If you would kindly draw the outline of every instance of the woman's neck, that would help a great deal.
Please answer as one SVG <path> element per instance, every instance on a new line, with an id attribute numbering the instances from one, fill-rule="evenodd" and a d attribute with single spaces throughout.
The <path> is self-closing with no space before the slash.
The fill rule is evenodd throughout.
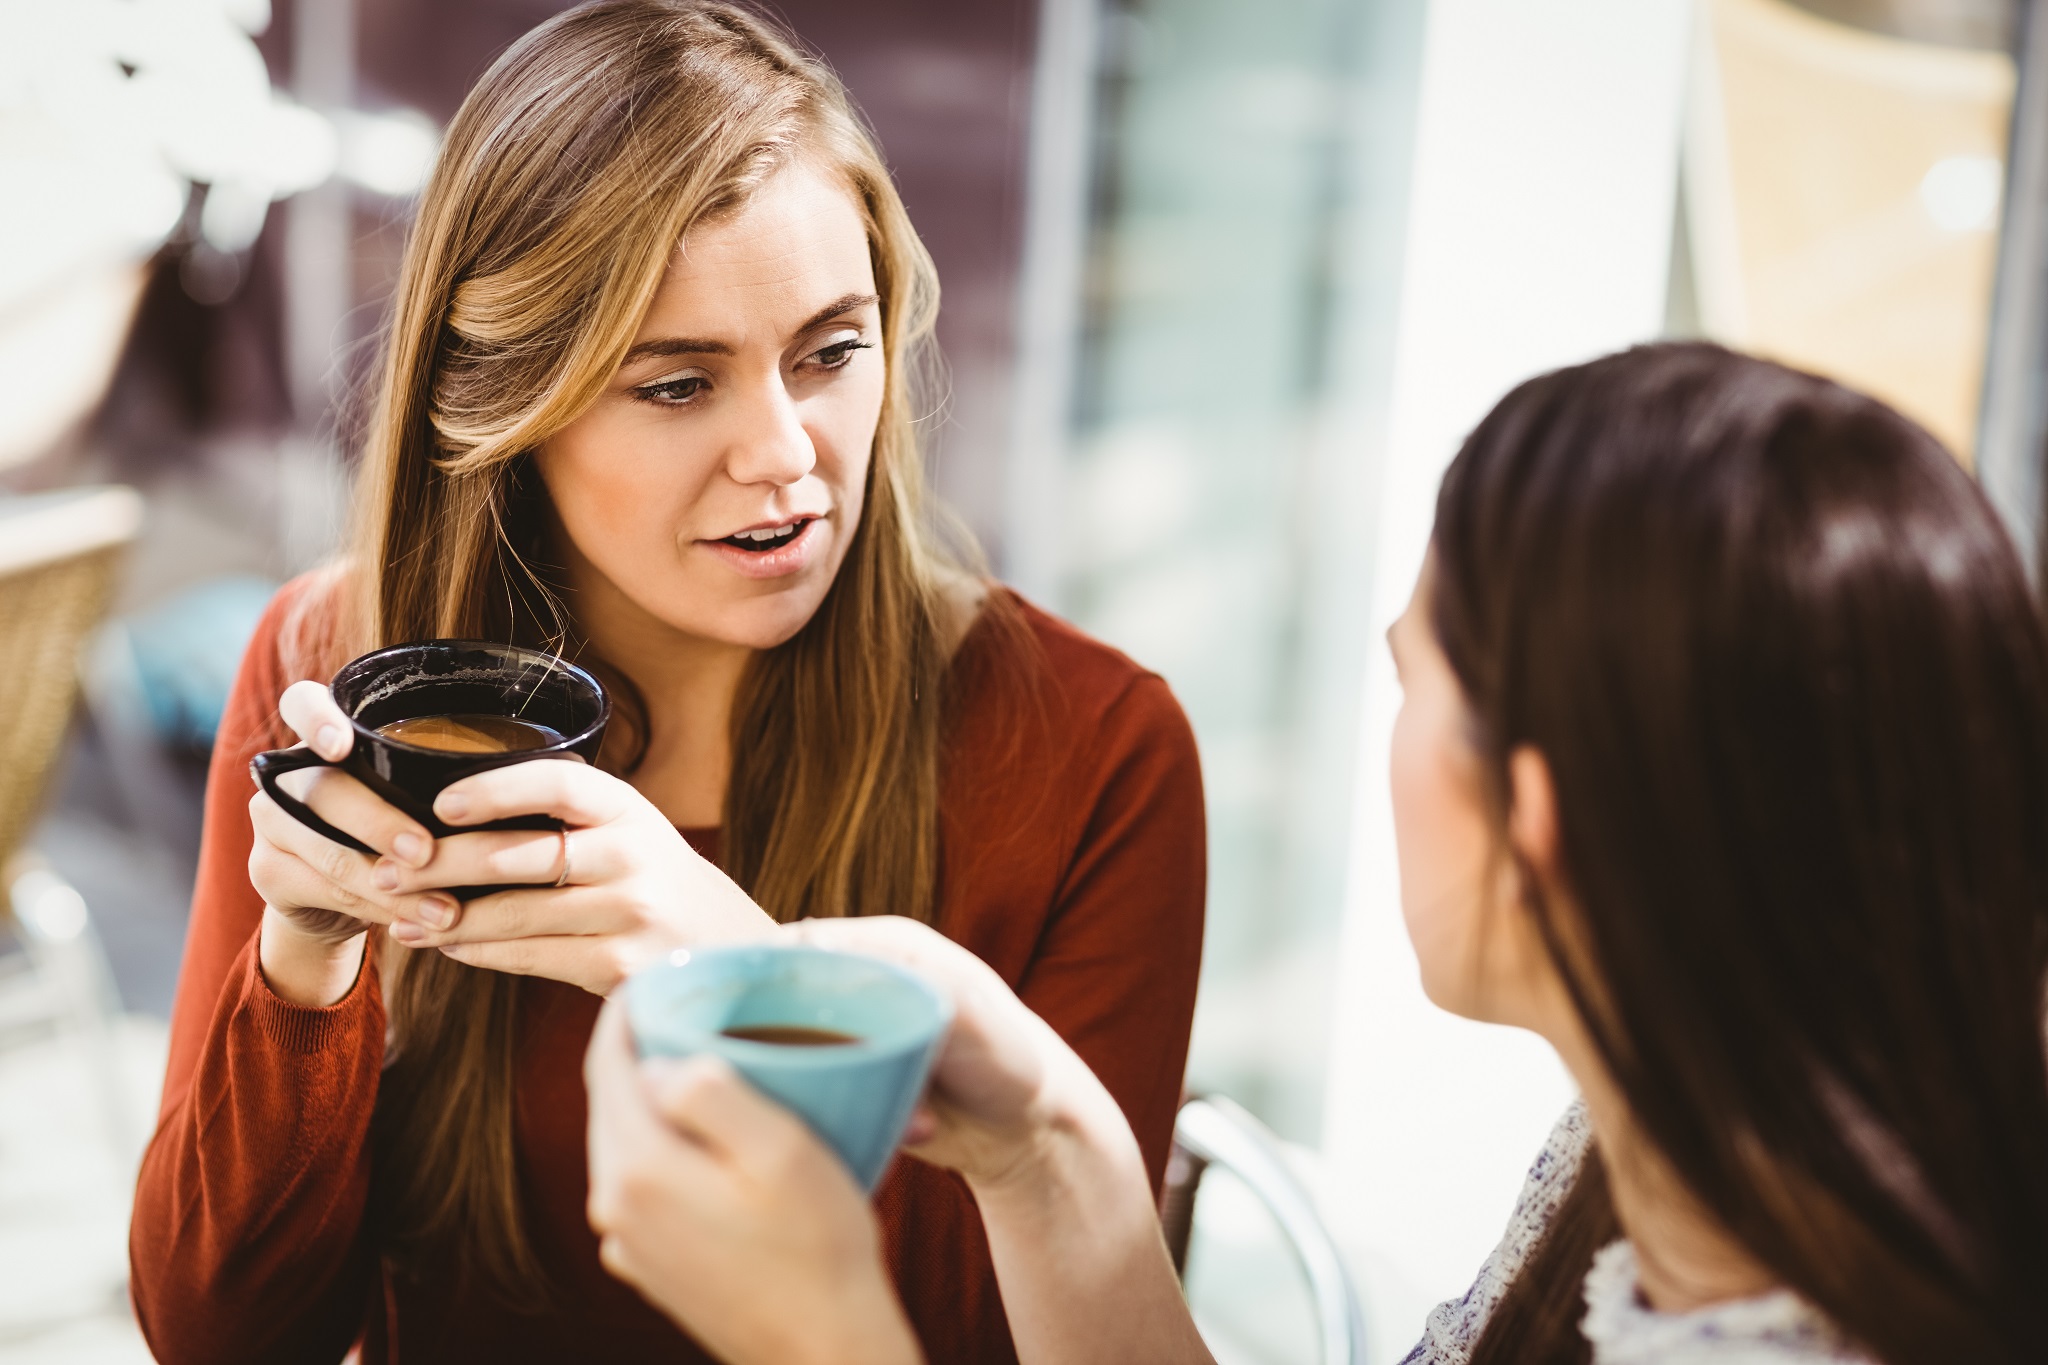
<path id="1" fill-rule="evenodd" d="M 1778 1287 L 1778 1281 L 1718 1221 L 1685 1186 L 1659 1151 L 1642 1135 L 1629 1108 L 1587 1040 L 1581 1039 L 1564 1059 L 1580 1085 L 1608 1177 L 1616 1218 L 1637 1254 L 1640 1292 L 1649 1306 L 1663 1313 L 1683 1313 L 1726 1301 L 1752 1297 Z"/>
<path id="2" fill-rule="evenodd" d="M 647 750 L 629 781 L 673 823 L 686 829 L 721 825 L 724 797 L 731 766 L 730 719 L 740 680 L 754 651 L 746 647 L 689 635 L 652 616 L 587 563 L 573 563 L 568 567 L 578 624 L 584 639 L 600 658 L 632 680 L 646 708 Z"/>

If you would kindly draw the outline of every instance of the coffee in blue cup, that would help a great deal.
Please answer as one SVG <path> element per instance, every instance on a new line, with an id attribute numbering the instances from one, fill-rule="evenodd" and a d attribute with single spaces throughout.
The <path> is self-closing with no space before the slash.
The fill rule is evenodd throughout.
<path id="1" fill-rule="evenodd" d="M 951 1003 L 913 973 L 878 959 L 802 946 L 759 945 L 679 951 L 666 963 L 638 972 L 627 984 L 627 1012 L 641 1057 L 683 1058 L 707 1052 L 721 1057 L 753 1085 L 797 1114 L 844 1162 L 863 1188 L 871 1191 L 884 1173 L 917 1103 L 952 1014 Z"/>

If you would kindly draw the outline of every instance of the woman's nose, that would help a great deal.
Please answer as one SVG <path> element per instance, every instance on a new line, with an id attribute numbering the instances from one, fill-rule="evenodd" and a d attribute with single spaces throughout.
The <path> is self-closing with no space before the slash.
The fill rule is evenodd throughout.
<path id="1" fill-rule="evenodd" d="M 740 409 L 727 458 L 727 472 L 736 482 L 789 485 L 809 474 L 816 464 L 816 450 L 795 403 L 782 383 L 773 381 L 759 387 Z"/>

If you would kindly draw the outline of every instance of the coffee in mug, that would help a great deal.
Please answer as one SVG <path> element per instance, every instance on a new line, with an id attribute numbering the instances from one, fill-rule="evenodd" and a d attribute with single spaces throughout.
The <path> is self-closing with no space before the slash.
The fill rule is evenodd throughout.
<path id="1" fill-rule="evenodd" d="M 757 1024 L 725 1027 L 721 1032 L 724 1037 L 783 1046 L 841 1046 L 855 1043 L 860 1040 L 854 1035 L 832 1030 L 798 1025 Z"/>
<path id="2" fill-rule="evenodd" d="M 495 715 L 473 714 L 423 716 L 399 720 L 377 727 L 376 734 L 415 746 L 455 753 L 504 753 L 551 747 L 561 743 L 564 737 L 554 729 L 525 720 Z"/>

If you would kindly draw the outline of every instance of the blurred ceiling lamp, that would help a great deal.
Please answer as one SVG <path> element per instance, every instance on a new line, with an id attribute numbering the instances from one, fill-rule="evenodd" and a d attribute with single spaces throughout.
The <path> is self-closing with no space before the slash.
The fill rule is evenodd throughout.
<path id="1" fill-rule="evenodd" d="M 1686 151 L 1686 226 L 1702 327 L 1714 338 L 1830 375 L 1883 397 L 1927 426 L 1967 462 L 1973 458 L 1995 260 L 2003 161 L 2015 85 L 2011 56 L 1979 46 L 2011 30 L 2011 5 L 1984 0 L 1936 4 L 1886 0 L 1705 0 Z"/>
<path id="2" fill-rule="evenodd" d="M 260 230 L 270 202 L 327 180 L 337 161 L 337 137 L 328 119 L 275 93 L 251 36 L 270 21 L 268 0 L 0 0 L 0 181 L 10 188 L 9 212 L 0 218 L 0 467 L 32 457 L 93 405 L 105 384 L 141 286 L 141 265 L 181 222 L 192 183 L 209 187 L 197 227 L 207 245 L 220 252 L 244 251 Z"/>
<path id="3" fill-rule="evenodd" d="M 418 193 L 426 183 L 440 146 L 440 132 L 430 120 L 415 111 L 401 109 L 375 114 L 351 110 L 335 112 L 334 121 L 340 137 L 338 175 L 367 191 L 392 198 L 408 198 Z"/>

